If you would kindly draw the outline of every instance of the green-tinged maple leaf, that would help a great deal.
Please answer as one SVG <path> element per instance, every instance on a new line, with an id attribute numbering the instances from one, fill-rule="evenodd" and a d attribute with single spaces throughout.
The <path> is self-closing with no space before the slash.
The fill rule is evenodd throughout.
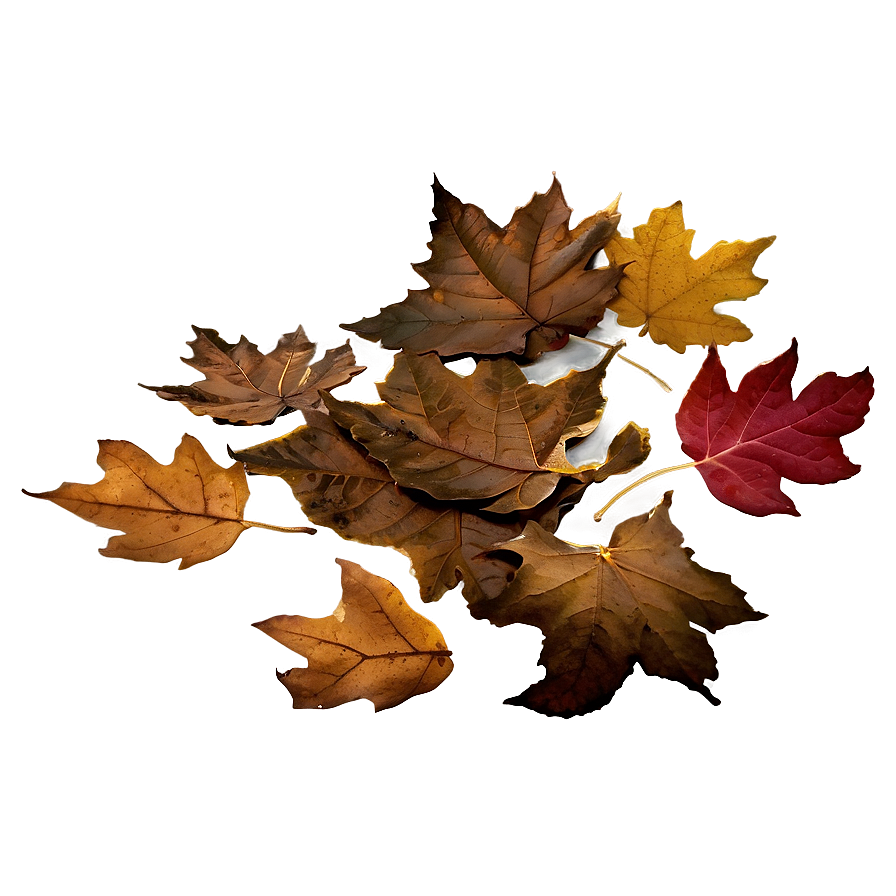
<path id="1" fill-rule="evenodd" d="M 433 623 L 410 608 L 393 584 L 346 560 L 336 560 L 342 568 L 343 595 L 333 614 L 327 617 L 279 616 L 254 624 L 263 632 L 308 659 L 308 667 L 292 669 L 277 676 L 291 694 L 294 708 L 330 708 L 359 699 L 369 699 L 378 711 L 396 706 L 415 696 L 429 692 L 439 686 L 452 671 L 453 665 L 441 632 Z"/>
<path id="2" fill-rule="evenodd" d="M 487 509 L 502 514 L 536 506 L 554 491 L 562 475 L 576 475 L 588 469 L 573 467 L 565 457 L 565 441 L 586 435 L 596 429 L 605 404 L 600 385 L 615 348 L 594 369 L 573 372 L 546 386 L 529 383 L 517 364 L 507 359 L 481 360 L 471 376 L 459 376 L 443 365 L 438 356 L 401 354 L 379 390 L 384 403 L 373 405 L 340 401 L 327 394 L 323 399 L 334 420 L 387 466 L 393 479 L 405 488 L 421 489 L 439 500 L 489 501 Z"/>
<path id="3" fill-rule="evenodd" d="M 471 605 L 471 614 L 500 626 L 519 622 L 540 628 L 545 636 L 540 662 L 546 669 L 545 677 L 508 702 L 551 715 L 568 717 L 596 710 L 607 704 L 638 662 L 646 673 L 679 682 L 717 704 L 704 682 L 717 679 L 715 657 L 705 635 L 694 624 L 712 633 L 725 626 L 765 617 L 751 608 L 728 575 L 704 569 L 690 559 L 694 551 L 682 547 L 683 536 L 669 519 L 670 491 L 652 512 L 629 519 L 617 526 L 608 547 L 569 545 L 530 522 L 521 537 L 499 547 L 520 556 L 522 563 L 512 582 L 498 597 Z"/>
<path id="4" fill-rule="evenodd" d="M 308 340 L 302 327 L 282 336 L 274 350 L 265 355 L 243 335 L 234 346 L 221 339 L 217 331 L 193 326 L 197 338 L 188 344 L 193 349 L 194 357 L 181 359 L 205 375 L 206 379 L 188 386 L 142 387 L 156 392 L 162 399 L 180 402 L 194 414 L 211 416 L 216 423 L 241 425 L 270 424 L 278 417 L 299 410 L 320 406 L 320 393 L 346 383 L 365 369 L 356 365 L 349 343 L 327 351 L 322 359 L 310 364 L 317 346 Z"/>
<path id="5" fill-rule="evenodd" d="M 405 301 L 383 308 L 377 316 L 341 326 L 386 347 L 420 353 L 435 352 L 443 356 L 517 354 L 531 361 L 558 342 L 564 343 L 569 334 L 585 335 L 602 318 L 606 304 L 614 295 L 621 271 L 618 267 L 589 269 L 589 262 L 614 234 L 619 219 L 615 203 L 569 230 L 570 209 L 566 204 L 559 182 L 555 178 L 546 194 L 535 194 L 528 204 L 516 210 L 506 228 L 497 227 L 476 205 L 462 203 L 435 181 L 433 187 L 435 198 L 431 243 L 432 258 L 413 267 L 430 285 L 424 290 L 410 290 Z"/>
<path id="6" fill-rule="evenodd" d="M 728 344 L 749 339 L 752 332 L 735 317 L 714 312 L 717 303 L 748 298 L 757 294 L 767 282 L 751 272 L 760 253 L 773 244 L 774 235 L 753 241 L 718 242 L 696 260 L 689 254 L 694 232 L 684 228 L 681 201 L 669 207 L 653 210 L 647 224 L 635 227 L 633 239 L 616 235 L 604 248 L 612 264 L 626 266 L 618 287 L 619 293 L 607 306 L 617 314 L 620 326 L 642 327 L 640 335 L 649 334 L 655 342 L 668 345 L 678 352 L 684 352 L 688 345 Z"/>
<path id="7" fill-rule="evenodd" d="M 385 466 L 374 459 L 328 416 L 306 411 L 307 425 L 285 436 L 232 454 L 245 463 L 249 472 L 280 477 L 289 484 L 310 521 L 331 528 L 346 539 L 396 548 L 410 558 L 423 601 L 435 601 L 462 579 L 465 598 L 471 603 L 500 593 L 514 567 L 501 558 L 483 553 L 521 533 L 527 518 L 536 519 L 546 530 L 555 530 L 565 512 L 579 500 L 588 484 L 571 477 L 562 477 L 556 490 L 543 502 L 524 514 L 490 514 L 464 504 L 437 502 L 423 492 L 398 487 Z M 599 482 L 612 475 L 629 471 L 642 462 L 649 451 L 647 432 L 630 423 L 612 441 L 606 461 L 588 472 L 588 481 Z"/>
<path id="8" fill-rule="evenodd" d="M 42 493 L 24 492 L 30 496 L 45 499 L 99 526 L 124 531 L 123 535 L 113 536 L 100 552 L 104 556 L 154 562 L 181 560 L 179 568 L 184 569 L 226 552 L 245 529 L 252 527 L 269 528 L 313 534 L 316 530 L 305 527 L 286 529 L 243 520 L 243 513 L 249 494 L 244 469 L 237 463 L 226 469 L 217 465 L 194 437 L 185 434 L 170 465 L 162 465 L 141 449 L 127 441 L 101 440 L 97 462 L 105 472 L 104 478 L 96 484 L 64 483 L 55 490 Z"/>

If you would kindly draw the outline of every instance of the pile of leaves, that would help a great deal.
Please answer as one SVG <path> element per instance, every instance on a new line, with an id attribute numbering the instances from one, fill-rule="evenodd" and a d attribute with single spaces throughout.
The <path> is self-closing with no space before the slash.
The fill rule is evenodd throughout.
<path id="1" fill-rule="evenodd" d="M 616 203 L 569 228 L 570 212 L 557 179 L 499 228 L 475 205 L 462 203 L 436 182 L 430 259 L 413 267 L 429 285 L 345 329 L 397 352 L 374 405 L 342 400 L 332 393 L 361 372 L 347 342 L 312 363 L 316 349 L 299 326 L 266 355 L 244 337 L 230 345 L 214 330 L 197 328 L 188 363 L 204 376 L 193 385 L 151 387 L 160 397 L 226 425 L 264 425 L 298 409 L 305 423 L 287 435 L 232 452 L 233 466 L 220 468 L 192 436 L 185 436 L 167 467 L 127 441 L 100 441 L 101 481 L 93 485 L 67 484 L 37 495 L 101 526 L 117 530 L 102 555 L 191 566 L 227 551 L 246 527 L 282 528 L 244 520 L 248 473 L 280 477 L 288 483 L 309 521 L 357 542 L 395 548 L 409 557 L 424 602 L 436 601 L 459 584 L 472 616 L 500 626 L 521 623 L 542 629 L 545 676 L 508 701 L 554 717 L 581 715 L 606 705 L 638 663 L 646 673 L 680 682 L 716 704 L 706 682 L 717 679 L 716 661 L 705 632 L 760 618 L 728 575 L 698 566 L 670 517 L 671 492 L 655 507 L 618 525 L 607 545 L 571 545 L 556 535 L 561 521 L 594 484 L 635 469 L 649 457 L 649 432 L 632 421 L 614 436 L 603 461 L 576 467 L 566 452 L 599 428 L 604 407 L 603 379 L 620 346 L 609 346 L 599 364 L 542 386 L 527 380 L 525 365 L 591 331 L 611 308 L 620 322 L 681 353 L 691 345 L 709 346 L 706 360 L 682 401 L 675 420 L 687 460 L 673 469 L 694 466 L 718 501 L 749 515 L 798 514 L 780 480 L 824 484 L 851 477 L 860 469 L 845 456 L 839 439 L 861 426 L 874 391 L 871 373 L 820 375 L 794 399 L 790 386 L 797 363 L 796 339 L 779 357 L 750 371 L 733 392 L 717 349 L 752 336 L 738 319 L 715 311 L 718 303 L 752 297 L 766 284 L 751 269 L 774 238 L 719 243 L 694 260 L 680 202 L 652 213 L 631 239 L 619 236 Z M 297 707 L 327 708 L 364 697 L 381 710 L 436 688 L 452 671 L 451 653 L 435 625 L 411 609 L 391 583 L 342 559 L 342 599 L 330 617 L 277 616 L 256 626 L 309 660 L 308 666 L 278 674 Z M 463 377 L 445 365 L 461 357 L 475 360 L 474 372 Z"/>

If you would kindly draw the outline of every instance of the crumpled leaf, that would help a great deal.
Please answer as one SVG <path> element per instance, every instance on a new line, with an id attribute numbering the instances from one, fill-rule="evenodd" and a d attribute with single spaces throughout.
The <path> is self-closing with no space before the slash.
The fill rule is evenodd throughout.
<path id="1" fill-rule="evenodd" d="M 106 473 L 100 482 L 93 484 L 64 483 L 55 490 L 42 493 L 24 492 L 30 496 L 45 499 L 99 526 L 121 530 L 126 534 L 111 537 L 106 548 L 99 550 L 103 556 L 153 562 L 167 562 L 180 558 L 180 570 L 211 559 L 227 551 L 245 529 L 259 524 L 243 520 L 244 507 L 249 496 L 244 469 L 238 462 L 227 469 L 217 465 L 194 437 L 185 434 L 170 465 L 161 465 L 141 449 L 127 441 L 101 440 L 97 462 Z M 315 529 L 299 528 L 291 531 L 314 533 Z"/>
<path id="2" fill-rule="evenodd" d="M 559 182 L 555 178 L 546 194 L 535 194 L 528 204 L 516 210 L 506 228 L 497 227 L 476 205 L 462 203 L 435 180 L 430 260 L 412 267 L 430 284 L 425 290 L 410 290 L 405 301 L 383 308 L 377 316 L 341 326 L 373 341 L 380 340 L 385 347 L 421 353 L 434 351 L 443 356 L 517 354 L 531 361 L 558 342 L 563 345 L 570 334 L 585 335 L 602 318 L 606 304 L 613 296 L 622 270 L 616 267 L 589 269 L 589 262 L 614 234 L 619 218 L 614 203 L 569 230 L 570 208 L 566 205 Z"/>
<path id="3" fill-rule="evenodd" d="M 790 386 L 797 364 L 797 342 L 795 338 L 788 350 L 774 360 L 758 366 L 744 376 L 736 393 L 731 391 L 715 345 L 710 348 L 705 362 L 686 394 L 675 420 L 685 453 L 693 459 L 709 490 L 719 501 L 751 515 L 763 516 L 775 513 L 799 515 L 792 500 L 780 490 L 781 477 L 800 483 L 829 484 L 855 475 L 861 468 L 846 457 L 839 438 L 861 427 L 874 391 L 873 378 L 868 369 L 844 378 L 829 371 L 813 380 L 794 400 Z"/>
<path id="4" fill-rule="evenodd" d="M 273 351 L 265 355 L 243 335 L 234 346 L 221 339 L 216 330 L 194 327 L 197 339 L 188 343 L 193 349 L 194 357 L 181 359 L 204 374 L 206 378 L 189 386 L 142 387 L 156 392 L 162 399 L 180 402 L 194 414 L 211 416 L 216 423 L 240 425 L 269 424 L 278 417 L 297 410 L 320 406 L 320 392 L 338 387 L 366 369 L 355 365 L 355 359 L 349 343 L 327 351 L 322 359 L 310 365 L 316 346 L 307 338 L 301 325 L 292 333 L 284 334 Z"/>
<path id="5" fill-rule="evenodd" d="M 393 479 L 404 487 L 423 490 L 438 500 L 491 500 L 486 508 L 500 514 L 536 506 L 553 492 L 562 475 L 574 475 L 589 469 L 570 466 L 563 446 L 568 439 L 581 437 L 596 429 L 605 403 L 600 387 L 614 348 L 592 370 L 576 371 L 546 386 L 529 383 L 519 367 L 509 359 L 481 360 L 472 375 L 462 377 L 444 366 L 436 355 L 401 354 L 379 390 L 386 403 L 374 405 L 340 401 L 327 394 L 323 399 L 335 421 L 387 466 Z"/>
<path id="6" fill-rule="evenodd" d="M 307 425 L 279 438 L 231 454 L 252 473 L 278 476 L 288 483 L 310 521 L 330 528 L 344 538 L 367 544 L 393 547 L 410 558 L 423 601 L 436 601 L 462 579 L 464 596 L 469 603 L 500 593 L 514 567 L 499 557 L 485 555 L 485 551 L 521 533 L 527 518 L 535 519 L 550 532 L 556 529 L 563 515 L 579 500 L 588 484 L 632 469 L 643 461 L 649 452 L 648 433 L 630 422 L 611 443 L 606 461 L 587 473 L 588 482 L 563 476 L 554 494 L 525 514 L 497 515 L 431 499 L 427 494 L 398 487 L 385 466 L 371 457 L 326 415 L 305 411 Z"/>
<path id="7" fill-rule="evenodd" d="M 530 522 L 521 537 L 500 547 L 518 554 L 523 562 L 510 585 L 498 597 L 471 605 L 471 613 L 498 626 L 519 623 L 537 626 L 545 635 L 540 661 L 547 674 L 521 694 L 504 702 L 526 707 L 547 715 L 568 717 L 584 714 L 606 705 L 638 662 L 646 674 L 678 681 L 715 704 L 719 703 L 704 684 L 717 678 L 716 659 L 705 635 L 694 624 L 712 633 L 726 626 L 765 617 L 751 608 L 728 575 L 704 569 L 690 559 L 694 551 L 682 547 L 683 536 L 670 520 L 671 491 L 652 511 L 617 525 L 608 547 L 569 545 Z"/>
<path id="8" fill-rule="evenodd" d="M 650 334 L 652 339 L 681 353 L 690 345 L 728 344 L 749 339 L 752 332 L 735 317 L 716 313 L 713 309 L 717 303 L 745 299 L 758 293 L 767 282 L 751 272 L 760 253 L 774 242 L 774 235 L 752 241 L 718 242 L 696 260 L 689 254 L 694 231 L 684 229 L 681 201 L 669 207 L 652 211 L 647 224 L 635 227 L 633 239 L 616 235 L 604 249 L 612 264 L 626 266 L 615 297 L 607 307 L 618 314 L 618 324 L 629 327 L 642 327 L 640 335 Z"/>
<path id="9" fill-rule="evenodd" d="M 277 676 L 292 695 L 294 708 L 330 708 L 359 699 L 369 699 L 378 711 L 396 706 L 413 697 L 433 690 L 445 680 L 454 667 L 441 632 L 436 625 L 410 608 L 393 584 L 346 560 L 336 559 L 342 570 L 343 598 L 329 617 L 279 616 L 254 624 L 264 633 L 308 659 L 308 668 L 294 668 Z"/>

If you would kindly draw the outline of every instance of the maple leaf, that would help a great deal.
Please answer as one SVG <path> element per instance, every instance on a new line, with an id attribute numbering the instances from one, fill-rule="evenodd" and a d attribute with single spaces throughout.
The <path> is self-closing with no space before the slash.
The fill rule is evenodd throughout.
<path id="1" fill-rule="evenodd" d="M 231 454 L 244 463 L 250 473 L 278 476 L 288 483 L 310 521 L 333 529 L 344 538 L 367 544 L 393 547 L 410 558 L 423 601 L 435 601 L 463 580 L 463 594 L 469 603 L 498 594 L 504 587 L 513 567 L 501 558 L 483 552 L 521 533 L 527 519 L 520 515 L 497 515 L 431 499 L 427 494 L 398 487 L 385 466 L 370 456 L 326 415 L 305 411 L 307 425 L 276 439 Z M 612 440 L 606 461 L 588 472 L 588 482 L 564 476 L 552 496 L 525 514 L 549 530 L 555 530 L 564 514 L 578 501 L 588 484 L 634 468 L 645 459 L 649 450 L 647 432 L 630 423 Z"/>
<path id="2" fill-rule="evenodd" d="M 354 356 L 348 343 L 327 351 L 322 359 L 310 365 L 316 346 L 307 339 L 301 325 L 293 333 L 283 334 L 273 352 L 264 354 L 243 335 L 234 346 L 221 339 L 216 330 L 193 327 L 197 339 L 189 343 L 195 355 L 182 361 L 206 375 L 206 379 L 188 386 L 142 387 L 156 392 L 162 399 L 180 402 L 194 414 L 211 416 L 216 423 L 240 425 L 269 424 L 278 417 L 298 410 L 320 406 L 320 391 L 332 389 L 347 382 L 367 368 L 355 366 Z"/>
<path id="3" fill-rule="evenodd" d="M 622 270 L 616 267 L 589 270 L 589 262 L 613 235 L 619 219 L 615 203 L 569 229 L 570 208 L 566 205 L 559 182 L 555 178 L 546 194 L 535 194 L 528 204 L 516 210 L 506 228 L 497 227 L 476 205 L 462 203 L 435 180 L 430 260 L 412 267 L 430 284 L 425 290 L 410 290 L 405 301 L 383 308 L 377 316 L 341 326 L 371 341 L 381 341 L 385 347 L 423 353 L 433 351 L 443 356 L 518 354 L 531 361 L 572 334 L 585 335 L 602 318 L 606 304 L 613 296 Z"/>
<path id="4" fill-rule="evenodd" d="M 669 207 L 652 211 L 647 224 L 635 227 L 633 239 L 616 235 L 604 248 L 612 264 L 625 266 L 616 297 L 607 306 L 617 314 L 620 326 L 643 327 L 639 336 L 649 333 L 652 339 L 681 353 L 690 345 L 728 344 L 749 339 L 752 332 L 735 317 L 716 313 L 713 309 L 717 303 L 745 299 L 758 293 L 768 281 L 754 276 L 751 269 L 760 254 L 774 242 L 774 235 L 753 241 L 718 242 L 696 260 L 689 254 L 694 231 L 684 229 L 681 201 Z"/>
<path id="5" fill-rule="evenodd" d="M 494 512 L 505 513 L 534 506 L 552 494 L 562 474 L 576 474 L 585 470 L 572 467 L 565 456 L 564 442 L 581 437 L 596 429 L 605 403 L 600 385 L 615 348 L 589 371 L 574 371 L 547 386 L 529 383 L 519 367 L 509 359 L 481 360 L 471 375 L 463 377 L 446 368 L 436 355 L 400 354 L 379 391 L 385 403 L 374 405 L 340 401 L 325 393 L 324 401 L 334 420 L 389 468 L 390 475 L 403 487 L 421 489 L 439 500 L 493 500 L 486 506 Z"/>
<path id="6" fill-rule="evenodd" d="M 185 434 L 170 465 L 161 465 L 141 449 L 127 441 L 101 440 L 97 462 L 105 472 L 104 478 L 96 484 L 64 483 L 55 490 L 42 493 L 24 492 L 29 496 L 48 500 L 77 515 L 102 527 L 121 530 L 126 534 L 111 537 L 106 548 L 100 549 L 101 555 L 141 561 L 166 562 L 180 558 L 180 570 L 211 559 L 227 551 L 247 527 L 280 528 L 243 520 L 243 513 L 249 493 L 242 465 L 237 463 L 228 468 L 219 467 L 195 438 Z M 313 534 L 316 530 L 304 526 L 286 530 Z"/>
<path id="7" fill-rule="evenodd" d="M 682 547 L 683 536 L 670 520 L 671 491 L 652 511 L 617 525 L 608 547 L 571 545 L 529 522 L 522 536 L 499 547 L 518 554 L 523 562 L 510 585 L 498 597 L 470 606 L 471 613 L 498 626 L 521 623 L 539 627 L 545 636 L 539 663 L 546 668 L 546 677 L 506 703 L 527 707 L 547 715 L 568 717 L 584 714 L 607 704 L 638 662 L 645 673 L 679 682 L 717 704 L 704 682 L 717 679 L 716 659 L 705 635 L 691 624 L 713 633 L 725 626 L 762 618 L 766 615 L 753 610 L 728 575 L 707 570 L 692 561 L 693 550 Z"/>
<path id="8" fill-rule="evenodd" d="M 795 338 L 788 350 L 774 360 L 758 366 L 744 376 L 736 393 L 731 391 L 715 345 L 711 347 L 675 418 L 684 451 L 693 460 L 712 494 L 723 503 L 757 517 L 779 512 L 799 516 L 792 500 L 780 490 L 781 477 L 800 483 L 828 484 L 851 477 L 861 469 L 845 456 L 839 438 L 861 427 L 874 391 L 873 378 L 868 369 L 844 378 L 829 372 L 814 379 L 794 400 L 790 386 L 797 364 L 797 342 Z"/>
<path id="9" fill-rule="evenodd" d="M 359 699 L 369 699 L 378 711 L 396 706 L 413 697 L 433 690 L 445 680 L 454 667 L 440 630 L 433 623 L 410 608 L 393 584 L 346 560 L 336 559 L 342 570 L 343 598 L 329 617 L 279 616 L 254 624 L 264 633 L 308 659 L 308 668 L 294 668 L 277 676 L 292 695 L 294 708 L 330 708 Z"/>

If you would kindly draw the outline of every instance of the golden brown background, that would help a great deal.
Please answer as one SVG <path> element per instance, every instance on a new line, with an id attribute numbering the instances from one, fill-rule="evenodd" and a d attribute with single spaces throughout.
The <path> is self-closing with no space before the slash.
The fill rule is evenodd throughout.
<path id="1" fill-rule="evenodd" d="M 5 321 L 4 580 L 2 636 L 4 889 L 16 894 L 556 893 L 882 893 L 891 813 L 893 584 L 889 581 L 893 362 L 891 66 L 882 6 L 854 4 L 428 4 L 8 3 L 0 14 L 2 291 Z M 721 706 L 638 670 L 604 711 L 564 722 L 500 703 L 531 683 L 541 636 L 533 629 L 473 622 L 456 593 L 427 609 L 454 651 L 455 672 L 438 691 L 377 716 L 366 701 L 323 713 L 295 711 L 273 671 L 295 665 L 295 656 L 249 625 L 279 613 L 329 614 L 338 600 L 338 555 L 393 581 L 419 610 L 415 583 L 401 554 L 344 542 L 327 529 L 312 538 L 249 531 L 227 555 L 187 571 L 100 558 L 108 534 L 19 494 L 97 479 L 96 439 L 128 439 L 166 463 L 184 431 L 201 439 L 219 464 L 233 448 L 254 444 L 256 432 L 223 429 L 136 386 L 191 381 L 179 359 L 193 323 L 270 347 L 300 322 L 323 349 L 346 340 L 338 325 L 373 313 L 421 284 L 409 264 L 427 258 L 433 170 L 446 187 L 502 223 L 557 171 L 576 221 L 621 195 L 622 233 L 679 198 L 698 253 L 718 241 L 778 235 L 756 266 L 764 292 L 732 309 L 756 335 L 722 354 L 732 380 L 800 338 L 797 390 L 817 373 L 872 368 L 879 388 L 866 426 L 843 441 L 861 474 L 828 488 L 786 484 L 804 516 L 755 519 L 716 504 L 692 470 L 634 491 L 596 526 L 590 499 L 564 522 L 562 537 L 590 544 L 674 488 L 673 519 L 702 565 L 729 573 L 769 619 L 716 635 Z M 671 382 L 673 397 L 623 364 L 610 371 L 606 431 L 633 419 L 652 430 L 652 468 L 682 461 L 672 417 L 705 353 L 694 347 L 681 356 L 626 331 L 628 353 Z M 253 518 L 293 526 L 304 521 L 285 483 L 256 476 L 249 504 Z M 370 401 L 390 353 L 356 338 L 351 343 L 369 370 L 338 395 Z M 290 416 L 263 431 L 267 439 L 301 422 Z"/>

